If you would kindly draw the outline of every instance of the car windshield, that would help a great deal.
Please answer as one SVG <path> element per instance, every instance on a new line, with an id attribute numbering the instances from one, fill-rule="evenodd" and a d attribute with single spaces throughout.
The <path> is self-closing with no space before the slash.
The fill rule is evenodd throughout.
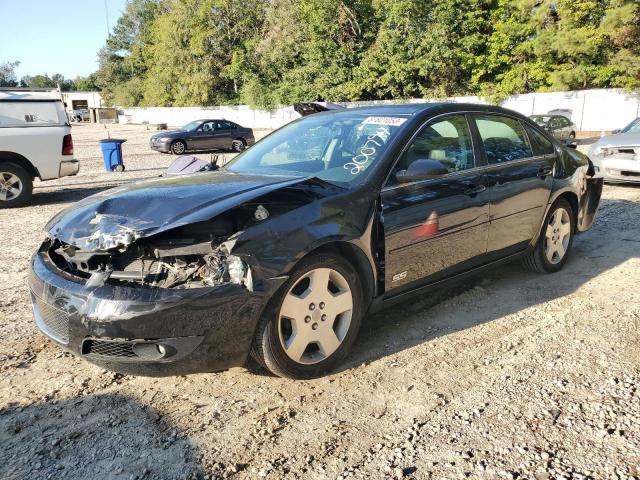
<path id="1" fill-rule="evenodd" d="M 185 131 L 192 131 L 199 127 L 202 122 L 203 121 L 192 121 L 182 127 L 181 129 Z"/>
<path id="2" fill-rule="evenodd" d="M 628 125 L 623 129 L 620 131 L 623 133 L 640 133 L 640 118 L 637 118 Z"/>
<path id="3" fill-rule="evenodd" d="M 312 176 L 342 186 L 347 186 L 358 181 L 379 161 L 390 142 L 408 119 L 408 116 L 396 115 L 389 116 L 385 115 L 377 116 L 351 112 L 340 112 L 327 115 L 323 114 L 314 115 L 288 125 L 268 136 L 227 164 L 223 169 L 230 172 L 295 176 Z"/>

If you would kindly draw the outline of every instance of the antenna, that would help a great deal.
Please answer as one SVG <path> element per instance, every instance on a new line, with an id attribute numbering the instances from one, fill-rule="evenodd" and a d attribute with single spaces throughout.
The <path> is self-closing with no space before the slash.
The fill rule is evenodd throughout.
<path id="1" fill-rule="evenodd" d="M 105 16 L 107 31 L 107 35 L 109 35 L 110 31 L 109 21 L 108 4 L 108 0 L 104 0 L 105 10 Z"/>

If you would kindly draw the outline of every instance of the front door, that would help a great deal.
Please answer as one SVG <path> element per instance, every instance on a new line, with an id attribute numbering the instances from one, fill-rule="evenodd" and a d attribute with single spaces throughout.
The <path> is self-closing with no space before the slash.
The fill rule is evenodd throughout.
<path id="1" fill-rule="evenodd" d="M 382 192 L 381 200 L 385 237 L 385 282 L 387 291 L 408 289 L 417 284 L 436 280 L 480 264 L 487 248 L 489 199 L 483 170 L 476 165 L 473 144 L 467 119 L 464 114 L 452 114 L 435 118 L 421 128 L 395 165 L 388 181 Z M 396 177 L 397 171 L 404 170 L 413 162 L 422 159 L 439 160 L 450 172 L 437 178 L 407 183 L 399 183 Z"/>
<path id="2" fill-rule="evenodd" d="M 527 134 L 523 124 L 517 119 L 497 114 L 473 114 L 473 118 L 482 144 L 487 164 L 486 179 L 491 201 L 489 212 L 491 221 L 489 232 L 488 252 L 490 257 L 501 257 L 526 248 L 539 231 L 550 195 L 555 161 L 555 151 L 552 144 L 540 133 L 531 127 L 527 126 L 531 133 Z M 547 142 L 546 152 L 536 145 L 535 153 L 532 143 L 534 133 L 539 136 L 538 142 Z"/>
<path id="3" fill-rule="evenodd" d="M 215 128 L 215 121 L 207 121 L 202 123 L 198 129 L 190 135 L 191 136 L 187 139 L 188 145 L 189 150 L 202 150 L 211 148 L 210 146 L 211 140 L 214 134 Z"/>

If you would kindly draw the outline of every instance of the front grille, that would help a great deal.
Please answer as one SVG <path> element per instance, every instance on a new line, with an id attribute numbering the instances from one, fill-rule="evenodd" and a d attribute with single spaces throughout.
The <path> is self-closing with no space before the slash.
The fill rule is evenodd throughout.
<path id="1" fill-rule="evenodd" d="M 133 350 L 133 343 L 131 342 L 93 340 L 89 339 L 84 342 L 82 348 L 82 353 L 86 355 L 100 357 L 132 358 L 137 358 L 138 356 Z"/>
<path id="2" fill-rule="evenodd" d="M 35 320 L 41 330 L 47 335 L 60 343 L 67 344 L 69 340 L 69 315 L 65 312 L 54 307 L 48 304 L 32 293 L 32 302 Z"/>

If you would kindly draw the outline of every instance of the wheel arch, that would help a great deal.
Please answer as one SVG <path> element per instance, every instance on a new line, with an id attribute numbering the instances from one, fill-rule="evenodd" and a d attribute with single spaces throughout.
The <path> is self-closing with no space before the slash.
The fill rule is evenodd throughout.
<path id="1" fill-rule="evenodd" d="M 308 257 L 312 255 L 320 254 L 324 252 L 330 252 L 339 255 L 349 262 L 355 269 L 361 282 L 363 297 L 367 303 L 371 301 L 375 294 L 375 290 L 374 275 L 369 261 L 364 251 L 359 247 L 350 242 L 337 240 L 326 243 L 319 246 L 308 252 L 296 262 L 296 264 Z"/>
<path id="2" fill-rule="evenodd" d="M 27 171 L 34 178 L 40 178 L 40 175 L 36 167 L 25 157 L 17 153 L 9 151 L 0 151 L 0 163 L 12 163 L 17 165 L 21 167 Z"/>

